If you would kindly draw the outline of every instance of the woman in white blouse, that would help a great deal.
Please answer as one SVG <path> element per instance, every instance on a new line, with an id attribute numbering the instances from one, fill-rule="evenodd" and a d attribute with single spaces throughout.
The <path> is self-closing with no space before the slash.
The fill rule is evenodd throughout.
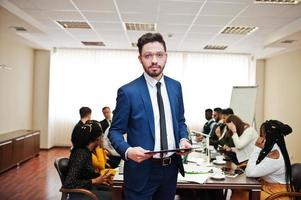
<path id="1" fill-rule="evenodd" d="M 236 147 L 229 147 L 226 145 L 224 145 L 223 149 L 227 151 L 232 151 L 236 153 L 236 158 L 237 156 L 238 163 L 242 163 L 248 160 L 250 156 L 253 151 L 255 142 L 258 135 L 255 129 L 248 124 L 242 121 L 238 116 L 234 115 L 230 115 L 226 120 L 226 124 L 229 130 L 227 134 L 228 134 L 232 135 L 232 139 L 235 146 Z"/>
<path id="2" fill-rule="evenodd" d="M 260 131 L 260 135 L 255 143 L 255 147 L 254 151 L 251 155 L 246 168 L 245 172 L 248 177 L 260 177 L 262 185 L 261 200 L 265 199 L 272 194 L 277 192 L 292 191 L 291 182 L 291 165 L 288 153 L 286 147 L 284 137 L 285 136 L 292 132 L 291 127 L 276 120 L 270 120 L 265 122 L 261 126 Z M 290 198 L 284 197 L 279 199 L 288 199 Z"/>

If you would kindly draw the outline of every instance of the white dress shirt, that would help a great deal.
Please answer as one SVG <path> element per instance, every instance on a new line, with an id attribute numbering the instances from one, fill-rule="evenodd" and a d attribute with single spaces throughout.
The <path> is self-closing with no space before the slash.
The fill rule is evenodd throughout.
<path id="1" fill-rule="evenodd" d="M 158 81 L 150 76 L 144 72 L 144 77 L 145 77 L 152 105 L 154 117 L 155 133 L 155 142 L 154 151 L 161 150 L 160 143 L 160 121 L 159 109 L 157 101 L 157 90 L 156 85 Z M 166 124 L 167 137 L 168 145 L 168 149 L 172 149 L 176 148 L 175 141 L 173 125 L 170 103 L 167 92 L 166 85 L 164 80 L 164 76 L 162 76 L 161 80 L 158 82 L 161 82 L 161 91 L 164 107 L 165 116 Z M 156 158 L 160 158 L 160 154 L 157 154 L 152 157 Z M 167 157 L 173 154 L 174 153 L 168 153 L 163 157 Z"/>

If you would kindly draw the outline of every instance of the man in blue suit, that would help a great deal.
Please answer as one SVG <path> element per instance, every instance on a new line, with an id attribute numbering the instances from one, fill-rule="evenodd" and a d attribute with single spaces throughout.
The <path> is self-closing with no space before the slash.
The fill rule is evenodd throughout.
<path id="1" fill-rule="evenodd" d="M 143 75 L 131 82 L 119 88 L 116 105 L 113 115 L 113 119 L 109 133 L 109 139 L 116 150 L 122 157 L 125 161 L 124 172 L 124 194 L 126 200 L 174 200 L 176 188 L 177 176 L 179 170 L 184 176 L 184 171 L 181 156 L 190 152 L 175 153 L 171 152 L 165 153 L 146 153 L 149 151 L 153 151 L 180 148 L 190 148 L 191 146 L 187 138 L 188 136 L 187 127 L 185 123 L 183 102 L 181 84 L 177 81 L 163 75 L 163 71 L 167 60 L 166 46 L 162 36 L 158 33 L 147 33 L 140 37 L 137 44 L 139 52 L 138 58 L 144 69 Z M 127 132 L 127 141 L 125 141 L 123 135 Z"/>

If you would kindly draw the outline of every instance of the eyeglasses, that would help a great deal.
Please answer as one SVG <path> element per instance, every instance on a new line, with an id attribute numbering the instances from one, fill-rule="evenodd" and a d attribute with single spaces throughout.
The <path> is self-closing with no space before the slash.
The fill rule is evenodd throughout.
<path id="1" fill-rule="evenodd" d="M 163 59 L 166 55 L 166 53 L 164 52 L 158 52 L 154 54 L 152 53 L 146 53 L 143 55 L 141 56 L 145 59 L 147 60 L 151 60 L 155 57 L 154 56 L 158 59 Z"/>

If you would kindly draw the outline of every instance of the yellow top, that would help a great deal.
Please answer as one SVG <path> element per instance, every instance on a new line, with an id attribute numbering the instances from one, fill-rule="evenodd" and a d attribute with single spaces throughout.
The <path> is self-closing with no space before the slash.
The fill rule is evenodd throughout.
<path id="1" fill-rule="evenodd" d="M 106 164 L 107 160 L 107 156 L 104 148 L 100 148 L 99 146 L 97 147 L 96 147 L 94 152 L 92 154 L 92 164 L 95 170 L 99 173 L 103 175 L 108 169 L 105 169 Z M 109 169 L 108 175 L 109 174 L 113 174 L 113 175 L 117 172 L 113 169 Z"/>

